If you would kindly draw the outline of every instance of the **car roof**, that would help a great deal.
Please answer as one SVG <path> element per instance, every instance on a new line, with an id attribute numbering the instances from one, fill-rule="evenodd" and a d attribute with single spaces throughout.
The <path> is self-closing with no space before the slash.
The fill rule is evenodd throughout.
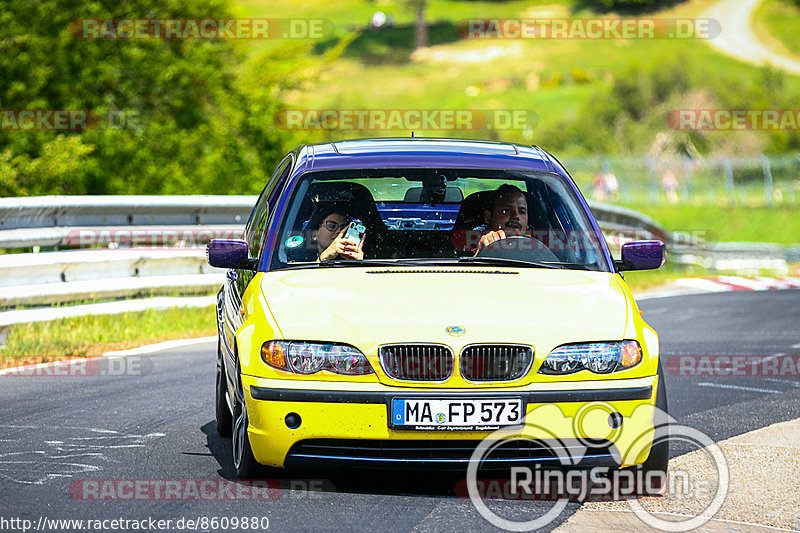
<path id="1" fill-rule="evenodd" d="M 555 172 L 567 177 L 566 172 L 554 158 L 537 146 L 529 146 L 503 142 L 457 139 L 408 137 L 347 140 L 306 145 L 300 149 L 300 156 L 306 163 L 305 171 L 357 168 L 401 168 L 405 167 L 458 168 L 483 168 L 533 170 Z"/>

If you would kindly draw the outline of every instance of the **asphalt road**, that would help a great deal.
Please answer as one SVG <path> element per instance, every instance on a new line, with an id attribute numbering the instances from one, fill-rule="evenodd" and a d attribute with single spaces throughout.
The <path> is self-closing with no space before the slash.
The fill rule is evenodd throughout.
<path id="1" fill-rule="evenodd" d="M 738 59 L 759 65 L 768 64 L 794 74 L 800 74 L 800 61 L 780 54 L 761 41 L 752 28 L 751 20 L 756 10 L 763 0 L 722 0 L 710 6 L 701 17 L 714 20 L 721 28 L 721 34 L 710 38 L 707 42 L 722 52 Z"/>
<path id="2" fill-rule="evenodd" d="M 81 519 L 196 519 L 200 517 L 268 517 L 270 531 L 493 531 L 468 501 L 452 496 L 456 478 L 435 474 L 300 472 L 282 482 L 284 488 L 273 501 L 85 501 L 74 488 L 87 480 L 232 480 L 230 440 L 217 436 L 213 420 L 214 346 L 210 343 L 130 359 L 129 366 L 101 367 L 96 376 L 58 376 L 0 377 L 0 529 L 12 530 L 2 519 Z M 660 334 L 664 359 L 682 355 L 736 355 L 765 356 L 800 354 L 800 290 L 762 292 L 737 292 L 645 300 L 640 303 L 646 318 Z M 796 377 L 687 377 L 666 374 L 670 412 L 681 423 L 693 426 L 720 440 L 778 422 L 800 417 L 800 384 Z M 533 517 L 542 512 L 537 503 L 493 502 L 489 505 L 510 517 Z M 579 506 L 571 503 L 552 527 L 564 522 Z M 324 490 L 303 490 L 304 484 L 321 482 Z"/>

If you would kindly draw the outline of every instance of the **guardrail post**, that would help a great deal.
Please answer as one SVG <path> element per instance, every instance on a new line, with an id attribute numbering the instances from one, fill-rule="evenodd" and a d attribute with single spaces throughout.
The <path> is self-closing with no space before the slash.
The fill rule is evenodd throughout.
<path id="1" fill-rule="evenodd" d="M 693 169 L 694 165 L 692 159 L 687 157 L 683 157 L 683 163 L 685 174 L 685 182 L 687 202 L 691 202 L 693 195 Z"/>
<path id="2" fill-rule="evenodd" d="M 650 156 L 646 156 L 645 161 L 645 165 L 650 178 L 650 187 L 649 185 L 650 193 L 650 203 L 653 205 L 657 204 L 658 200 L 658 186 L 657 177 L 655 169 L 655 164 L 653 158 Z"/>
<path id="3" fill-rule="evenodd" d="M 735 205 L 736 201 L 735 196 L 735 187 L 733 179 L 732 166 L 731 162 L 729 158 L 725 158 L 723 161 L 724 176 L 728 193 L 729 205 L 731 206 Z"/>
<path id="4" fill-rule="evenodd" d="M 764 173 L 765 198 L 767 206 L 771 208 L 774 207 L 774 195 L 773 180 L 771 170 L 771 165 L 769 160 L 766 156 L 762 154 L 761 157 L 762 166 Z"/>

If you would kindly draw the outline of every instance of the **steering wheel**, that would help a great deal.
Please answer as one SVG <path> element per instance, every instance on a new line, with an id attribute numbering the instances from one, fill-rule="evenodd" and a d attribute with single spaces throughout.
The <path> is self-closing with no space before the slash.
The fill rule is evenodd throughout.
<path id="1" fill-rule="evenodd" d="M 511 259 L 546 262 L 560 262 L 561 260 L 543 243 L 537 239 L 525 236 L 509 236 L 504 239 L 501 239 L 491 243 L 479 251 L 477 257 L 493 257 L 507 259 Z"/>

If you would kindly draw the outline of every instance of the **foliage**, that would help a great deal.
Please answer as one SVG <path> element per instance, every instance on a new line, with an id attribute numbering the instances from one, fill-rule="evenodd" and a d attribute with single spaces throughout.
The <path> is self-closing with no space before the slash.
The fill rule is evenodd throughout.
<path id="1" fill-rule="evenodd" d="M 671 110 L 688 109 L 793 109 L 800 94 L 797 90 L 789 90 L 783 72 L 766 67 L 755 78 L 711 77 L 706 74 L 704 65 L 689 56 L 680 55 L 647 63 L 633 63 L 617 76 L 608 88 L 598 91 L 584 103 L 575 117 L 567 119 L 546 130 L 542 136 L 548 140 L 547 147 L 558 152 L 569 151 L 573 153 L 644 154 L 660 155 L 665 152 L 677 155 L 689 155 L 719 153 L 737 154 L 746 151 L 792 152 L 800 149 L 800 136 L 797 130 L 772 130 L 765 132 L 737 131 L 713 132 L 671 130 L 665 119 Z"/>
<path id="2" fill-rule="evenodd" d="M 244 57 L 232 42 L 219 40 L 89 40 L 74 38 L 69 24 L 77 18 L 221 18 L 230 16 L 223 0 L 133 0 L 121 3 L 110 0 L 90 0 L 78 6 L 69 0 L 43 0 L 35 2 L 4 2 L 0 10 L 0 108 L 4 109 L 89 109 L 100 117 L 95 128 L 82 132 L 0 130 L 0 195 L 76 194 L 257 193 L 284 150 L 282 137 L 273 127 L 271 118 L 278 104 L 268 97 L 279 81 L 247 93 L 239 87 L 240 78 L 254 75 L 240 66 Z"/>
<path id="3" fill-rule="evenodd" d="M 649 11 L 664 8 L 676 4 L 679 0 L 578 0 L 578 4 L 583 7 L 591 8 L 600 11 L 612 10 L 633 11 Z"/>
<path id="4" fill-rule="evenodd" d="M 688 232 L 702 238 L 706 241 L 721 242 L 767 242 L 781 244 L 796 244 L 800 233 L 800 219 L 797 215 L 797 207 L 730 207 L 701 205 L 651 206 L 640 204 L 628 206 L 649 216 L 671 231 Z"/>

